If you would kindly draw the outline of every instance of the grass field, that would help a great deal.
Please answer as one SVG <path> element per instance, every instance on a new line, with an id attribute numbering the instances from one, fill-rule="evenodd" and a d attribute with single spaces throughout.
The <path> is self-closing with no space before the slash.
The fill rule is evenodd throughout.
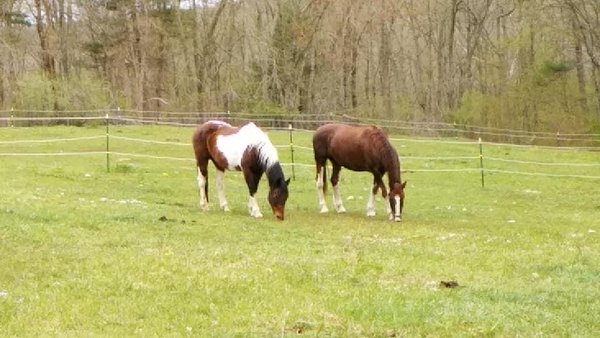
<path id="1" fill-rule="evenodd" d="M 403 223 L 388 222 L 382 200 L 377 202 L 378 214 L 373 220 L 364 216 L 371 176 L 342 170 L 341 187 L 347 214 L 319 214 L 312 166 L 296 166 L 284 222 L 275 221 L 266 202 L 266 181 L 259 188 L 259 202 L 266 218 L 251 219 L 246 212 L 247 191 L 240 173 L 226 174 L 226 192 L 232 211 L 224 214 L 215 204 L 214 169 L 209 172 L 211 211 L 199 212 L 192 148 L 175 144 L 189 142 L 193 129 L 155 126 L 111 126 L 111 135 L 167 142 L 157 144 L 110 138 L 112 152 L 181 158 L 164 160 L 112 154 L 108 174 L 104 154 L 77 156 L 0 156 L 0 336 L 228 336 L 253 337 L 294 336 L 387 337 L 414 336 L 563 336 L 594 337 L 600 336 L 600 179 L 515 175 L 498 173 L 486 174 L 486 186 L 482 189 L 479 172 L 432 172 L 419 170 L 477 168 L 479 159 L 449 160 L 417 159 L 413 157 L 478 156 L 477 145 L 432 142 L 405 138 L 393 142 L 403 158 L 404 177 L 408 182 Z M 70 142 L 44 143 L 9 143 L 5 141 L 104 136 L 104 128 L 90 127 L 0 128 L 0 153 L 104 151 L 104 138 Z M 599 164 L 600 153 L 485 145 L 486 156 L 530 161 Z M 485 166 L 507 170 L 600 176 L 600 166 L 577 167 L 485 162 Z M 311 152 L 297 147 L 295 162 L 312 164 Z M 310 147 L 310 133 L 295 133 L 294 145 Z M 288 143 L 287 132 L 269 132 L 274 144 Z M 280 147 L 281 162 L 290 163 L 289 150 Z M 457 281 L 457 288 L 443 288 L 440 281 Z M 285 166 L 286 175 L 291 176 L 291 166 Z"/>

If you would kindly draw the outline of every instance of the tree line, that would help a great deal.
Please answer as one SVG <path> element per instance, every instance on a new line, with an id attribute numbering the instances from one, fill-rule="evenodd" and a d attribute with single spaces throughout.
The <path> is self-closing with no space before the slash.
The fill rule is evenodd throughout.
<path id="1" fill-rule="evenodd" d="M 0 5 L 0 109 L 80 110 L 117 107 L 156 111 L 238 111 L 283 114 L 290 113 L 322 114 L 345 112 L 360 116 L 418 121 L 444 121 L 492 127 L 569 132 L 600 132 L 600 2 L 596 0 L 279 0 L 1 0 Z"/>

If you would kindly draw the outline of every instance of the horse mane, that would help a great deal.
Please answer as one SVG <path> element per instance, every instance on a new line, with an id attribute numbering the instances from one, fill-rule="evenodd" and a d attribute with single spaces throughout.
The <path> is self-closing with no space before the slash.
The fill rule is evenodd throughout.
<path id="1" fill-rule="evenodd" d="M 267 135 L 258 127 L 254 123 L 250 122 L 240 128 L 240 133 L 248 133 L 249 146 L 257 150 L 258 157 L 259 161 L 263 166 L 265 170 L 269 169 L 275 164 L 279 162 L 278 154 L 276 149 L 269 139 Z"/>
<path id="2" fill-rule="evenodd" d="M 283 170 L 280 164 L 276 163 L 270 167 L 266 172 L 266 175 L 269 182 L 269 186 L 271 187 L 275 185 L 276 185 L 278 179 L 285 180 Z"/>
<path id="3" fill-rule="evenodd" d="M 220 120 L 209 120 L 205 122 L 205 124 L 209 124 L 220 127 L 232 127 L 231 124 L 228 123 Z"/>
<path id="4" fill-rule="evenodd" d="M 388 174 L 390 185 L 396 182 L 400 182 L 400 163 L 399 158 L 397 152 L 391 144 L 389 140 L 382 130 L 376 127 L 372 127 L 372 131 L 370 134 L 370 141 L 374 145 L 378 152 L 381 156 L 381 160 L 383 163 Z"/>

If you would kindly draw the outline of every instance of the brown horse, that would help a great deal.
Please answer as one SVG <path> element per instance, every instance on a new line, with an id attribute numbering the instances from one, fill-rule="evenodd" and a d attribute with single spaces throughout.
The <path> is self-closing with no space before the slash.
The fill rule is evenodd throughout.
<path id="1" fill-rule="evenodd" d="M 250 196 L 248 206 L 250 216 L 258 218 L 262 216 L 255 197 L 261 177 L 265 172 L 269 183 L 269 189 L 268 200 L 277 219 L 284 220 L 284 209 L 288 196 L 288 189 L 289 179 L 285 180 L 283 171 L 278 159 L 278 153 L 265 133 L 253 123 L 248 123 L 240 127 L 233 127 L 227 123 L 220 121 L 208 121 L 197 128 L 192 138 L 197 165 L 200 208 L 204 210 L 208 210 L 208 196 L 207 172 L 208 161 L 211 160 L 217 169 L 217 191 L 221 209 L 225 211 L 230 211 L 224 193 L 224 184 L 223 180 L 225 170 L 233 170 L 242 171 L 249 190 Z"/>
<path id="2" fill-rule="evenodd" d="M 363 127 L 340 124 L 326 124 L 317 129 L 313 137 L 313 148 L 316 165 L 316 177 L 319 201 L 321 213 L 329 212 L 325 202 L 326 180 L 326 161 L 330 160 L 332 167 L 331 183 L 333 188 L 333 195 L 334 207 L 338 213 L 345 212 L 339 189 L 339 174 L 342 167 L 355 171 L 367 171 L 373 174 L 374 180 L 367 206 L 367 216 L 375 216 L 374 198 L 380 187 L 384 198 L 388 197 L 389 202 L 387 208 L 390 220 L 401 221 L 402 211 L 404 203 L 404 190 L 406 182 L 402 183 L 400 175 L 400 163 L 397 153 L 381 129 L 373 126 L 369 127 Z M 381 177 L 387 173 L 389 182 L 389 195 Z"/>

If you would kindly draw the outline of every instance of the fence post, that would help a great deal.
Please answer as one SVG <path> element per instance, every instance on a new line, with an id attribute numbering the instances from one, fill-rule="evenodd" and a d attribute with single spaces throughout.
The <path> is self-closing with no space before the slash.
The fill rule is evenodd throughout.
<path id="1" fill-rule="evenodd" d="M 11 107 L 10 123 L 10 127 L 14 127 L 14 107 Z"/>
<path id="2" fill-rule="evenodd" d="M 109 115 L 107 112 L 105 116 L 106 126 L 106 168 L 107 172 L 110 172 L 110 168 L 109 155 L 110 154 L 109 149 Z"/>
<path id="3" fill-rule="evenodd" d="M 291 153 L 292 169 L 292 178 L 295 182 L 295 167 L 294 156 L 293 137 L 293 128 L 291 123 L 289 123 L 288 128 L 289 132 L 290 148 Z"/>
<path id="4" fill-rule="evenodd" d="M 481 177 L 481 181 L 482 187 L 483 189 L 485 185 L 484 182 L 484 177 L 483 158 L 483 148 L 482 141 L 481 137 L 478 138 L 479 150 L 480 167 Z"/>
<path id="5" fill-rule="evenodd" d="M 559 147 L 560 147 L 560 134 L 558 130 L 556 133 L 556 146 Z"/>

